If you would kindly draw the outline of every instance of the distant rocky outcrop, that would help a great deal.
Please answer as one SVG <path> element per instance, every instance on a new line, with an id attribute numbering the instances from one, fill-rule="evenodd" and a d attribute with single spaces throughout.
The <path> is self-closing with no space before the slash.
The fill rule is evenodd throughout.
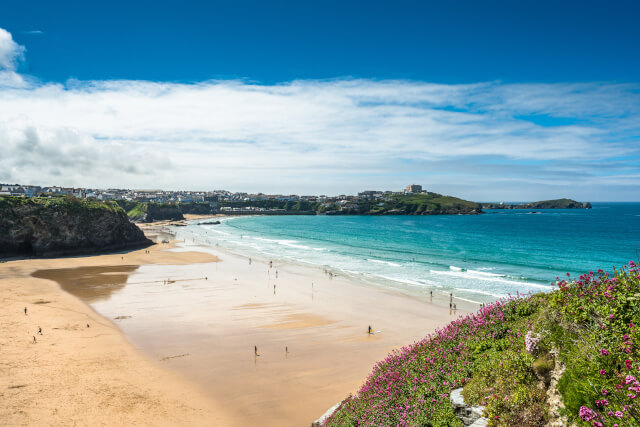
<path id="1" fill-rule="evenodd" d="M 557 199 L 533 202 L 529 203 L 515 204 L 493 203 L 488 203 L 482 204 L 482 209 L 589 209 L 593 207 L 590 202 L 583 203 L 571 199 L 564 198 L 560 199 Z"/>
<path id="2" fill-rule="evenodd" d="M 0 197 L 0 257 L 25 256 L 52 256 L 114 250 L 145 246 L 152 243 L 136 225 L 131 223 L 126 213 L 114 203 L 97 201 L 82 200 L 71 197 L 38 198 Z"/>
<path id="3" fill-rule="evenodd" d="M 122 200 L 119 200 L 115 202 L 125 210 L 129 218 L 133 221 L 139 223 L 146 223 L 158 221 L 179 221 L 184 220 L 182 205 L 178 204 L 161 204 L 145 202 L 138 202 Z"/>
<path id="4" fill-rule="evenodd" d="M 146 216 L 142 222 L 150 222 L 166 220 L 175 221 L 184 220 L 183 212 L 178 206 L 172 205 L 167 205 L 149 204 L 147 207 Z"/>

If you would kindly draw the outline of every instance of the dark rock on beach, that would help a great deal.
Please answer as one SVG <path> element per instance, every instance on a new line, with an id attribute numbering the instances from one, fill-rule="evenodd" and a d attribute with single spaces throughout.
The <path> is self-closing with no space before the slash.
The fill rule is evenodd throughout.
<path id="1" fill-rule="evenodd" d="M 36 198 L 0 197 L 0 257 L 33 256 L 53 256 L 118 250 L 146 246 L 152 243 L 136 225 L 131 223 L 125 211 L 114 203 L 88 200 L 81 200 L 70 197 Z"/>

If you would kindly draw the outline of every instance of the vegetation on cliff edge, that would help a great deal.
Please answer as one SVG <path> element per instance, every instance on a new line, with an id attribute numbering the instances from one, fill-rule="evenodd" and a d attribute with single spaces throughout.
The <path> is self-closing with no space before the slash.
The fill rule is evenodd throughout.
<path id="1" fill-rule="evenodd" d="M 582 426 L 625 426 L 640 425 L 640 403 L 640 274 L 635 264 L 631 261 L 627 267 L 609 273 L 602 271 L 588 273 L 573 280 L 555 279 L 555 291 L 500 301 L 484 307 L 478 312 L 455 321 L 421 341 L 394 352 L 376 366 L 358 393 L 347 400 L 342 407 L 327 420 L 326 426 L 461 426 L 462 422 L 455 417 L 449 399 L 451 390 L 462 387 L 466 402 L 485 406 L 490 425 L 503 426 L 544 426 L 549 418 L 546 390 L 549 385 L 549 376 L 557 357 L 567 367 L 557 386 L 567 407 L 563 411 L 568 420 Z"/>
<path id="2" fill-rule="evenodd" d="M 417 214 L 458 213 L 479 213 L 482 207 L 477 203 L 451 196 L 447 196 L 430 192 L 425 194 L 394 195 L 381 206 L 378 204 L 369 208 L 371 214 L 388 214 L 392 212 L 396 212 L 402 214 Z"/>
<path id="3" fill-rule="evenodd" d="M 0 212 L 7 209 L 11 209 L 18 206 L 31 205 L 38 208 L 45 209 L 89 210 L 106 210 L 115 213 L 123 211 L 115 202 L 106 202 L 89 199 L 79 199 L 72 196 L 40 197 L 27 198 L 12 196 L 0 196 Z"/>

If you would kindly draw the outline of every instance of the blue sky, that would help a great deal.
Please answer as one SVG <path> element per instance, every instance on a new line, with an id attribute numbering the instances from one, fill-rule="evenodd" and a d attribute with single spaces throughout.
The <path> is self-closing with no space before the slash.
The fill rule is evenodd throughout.
<path id="1" fill-rule="evenodd" d="M 146 188 L 150 187 L 337 194 L 369 189 L 396 189 L 414 181 L 434 190 L 476 200 L 529 200 L 565 196 L 585 200 L 640 200 L 640 2 L 454 1 L 192 2 L 119 2 L 28 1 L 3 6 L 0 15 L 0 146 L 0 182 Z"/>
<path id="2" fill-rule="evenodd" d="M 0 14 L 0 26 L 12 33 L 17 42 L 28 47 L 29 57 L 22 69 L 45 80 L 64 81 L 71 77 L 81 79 L 133 79 L 175 81 L 199 81 L 214 78 L 244 78 L 264 83 L 284 82 L 296 79 L 321 79 L 342 77 L 410 79 L 440 83 L 469 83 L 498 80 L 509 82 L 637 81 L 640 69 L 638 20 L 640 16 L 640 2 L 634 1 L 337 1 L 121 1 L 97 2 L 44 0 L 6 3 Z"/>

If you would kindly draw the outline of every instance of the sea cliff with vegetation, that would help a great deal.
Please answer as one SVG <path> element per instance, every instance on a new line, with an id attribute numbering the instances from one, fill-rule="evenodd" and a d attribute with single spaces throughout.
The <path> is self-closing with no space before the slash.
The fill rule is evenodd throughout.
<path id="1" fill-rule="evenodd" d="M 356 394 L 348 397 L 323 425 L 334 426 L 462 426 L 463 422 L 455 413 L 450 399 L 453 391 L 461 388 L 466 403 L 481 406 L 490 426 L 516 426 L 574 425 L 583 426 L 638 426 L 640 422 L 640 274 L 634 262 L 608 273 L 602 270 L 587 273 L 577 278 L 555 278 L 554 291 L 521 297 L 517 296 L 488 305 L 477 312 L 455 321 L 421 341 L 395 351 L 377 365 Z"/>
<path id="2" fill-rule="evenodd" d="M 481 204 L 468 201 L 458 198 L 429 192 L 420 194 L 396 194 L 380 199 L 364 199 L 350 200 L 343 203 L 326 203 L 314 201 L 260 200 L 232 201 L 221 201 L 214 204 L 206 203 L 185 203 L 161 204 L 149 202 L 139 202 L 119 200 L 117 202 L 134 222 L 149 222 L 165 220 L 177 221 L 183 220 L 185 214 L 270 215 L 314 215 L 318 214 L 335 215 L 415 215 L 478 214 L 482 213 Z"/>
<path id="3" fill-rule="evenodd" d="M 436 193 L 428 192 L 419 194 L 394 194 L 383 200 L 359 200 L 357 204 L 347 204 L 343 206 L 328 206 L 321 210 L 325 213 L 330 214 L 348 214 L 369 215 L 432 215 L 455 214 L 478 214 L 482 213 L 481 204 L 465 200 L 456 197 L 443 195 Z"/>
<path id="4" fill-rule="evenodd" d="M 592 208 L 591 202 L 580 202 L 566 198 L 547 200 L 527 203 L 515 204 L 493 203 L 482 203 L 482 209 L 588 209 Z"/>
<path id="5" fill-rule="evenodd" d="M 0 257 L 27 256 L 52 256 L 103 251 L 145 246 L 151 243 L 140 229 L 130 221 L 124 210 L 114 203 L 68 197 L 40 197 L 28 198 L 7 196 L 0 198 Z"/>
<path id="6" fill-rule="evenodd" d="M 382 198 L 372 198 L 360 197 L 356 199 L 328 202 L 300 200 L 296 201 L 272 199 L 258 200 L 229 200 L 212 203 L 159 203 L 136 201 L 116 200 L 134 222 L 150 222 L 167 220 L 174 221 L 184 220 L 184 214 L 269 215 L 314 215 L 318 214 L 335 215 L 474 215 L 483 213 L 483 209 L 565 209 L 590 208 L 592 204 L 579 202 L 569 199 L 559 199 L 519 204 L 500 204 L 488 203 L 482 204 L 454 197 L 431 192 L 411 194 L 396 194 L 386 195 Z"/>

